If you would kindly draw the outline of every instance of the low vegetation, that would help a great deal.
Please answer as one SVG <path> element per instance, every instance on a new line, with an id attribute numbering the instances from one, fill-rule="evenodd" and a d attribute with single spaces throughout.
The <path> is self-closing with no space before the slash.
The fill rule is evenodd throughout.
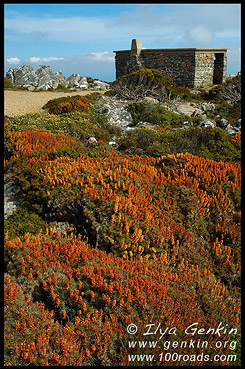
<path id="1" fill-rule="evenodd" d="M 142 101 L 140 102 L 132 103 L 128 104 L 127 108 L 131 115 L 133 120 L 133 126 L 137 125 L 140 122 L 148 122 L 152 124 L 156 125 L 160 127 L 178 127 L 182 126 L 184 121 L 189 121 L 195 123 L 200 122 L 200 118 L 196 117 L 197 118 L 192 118 L 183 114 L 178 114 L 173 112 L 158 104 L 150 103 L 146 101 Z"/>
<path id="2" fill-rule="evenodd" d="M 53 114 L 57 114 L 68 113 L 74 111 L 89 111 L 90 107 L 90 105 L 88 99 L 79 95 L 75 96 L 72 96 L 62 97 L 48 101 L 43 107 L 43 109 L 47 109 L 49 113 Z"/>
<path id="3" fill-rule="evenodd" d="M 8 89 L 13 88 L 13 83 L 9 80 L 10 79 L 4 78 L 4 89 Z"/>
<path id="4" fill-rule="evenodd" d="M 46 112 L 4 119 L 5 172 L 16 185 L 16 193 L 21 199 L 21 204 L 13 214 L 4 220 L 5 241 L 4 256 L 4 301 L 5 327 L 4 358 L 6 366 L 132 366 L 131 355 L 142 354 L 142 349 L 130 347 L 130 341 L 158 341 L 159 337 L 146 336 L 147 324 L 161 325 L 161 331 L 176 327 L 175 342 L 187 341 L 187 346 L 170 347 L 168 352 L 188 356 L 183 365 L 210 365 L 196 359 L 200 352 L 198 347 L 191 348 L 191 340 L 198 338 L 185 333 L 186 328 L 198 321 L 198 328 L 217 328 L 221 322 L 228 329 L 221 336 L 204 333 L 201 340 L 209 342 L 201 351 L 211 358 L 217 353 L 216 343 L 223 344 L 220 353 L 228 358 L 215 363 L 219 366 L 240 366 L 241 344 L 241 167 L 240 163 L 241 133 L 231 136 L 221 128 L 197 127 L 198 120 L 187 117 L 193 125 L 184 129 L 180 126 L 186 118 L 151 103 L 135 101 L 128 105 L 135 126 L 141 121 L 151 122 L 155 129 L 133 127 L 124 133 L 121 129 L 108 123 L 107 116 L 96 111 L 96 93 L 82 100 L 83 109 L 77 109 L 76 98 L 51 101 L 45 106 Z M 151 348 L 147 345 L 143 353 L 159 359 L 163 349 L 161 345 Z M 150 82 L 152 76 L 161 84 L 161 75 L 146 73 L 145 87 L 154 89 Z M 72 225 L 69 231 L 55 228 L 58 221 Z M 133 337 L 126 329 L 130 323 L 136 324 L 138 331 Z M 119 147 L 116 151 L 108 144 L 116 135 Z M 88 140 L 92 135 L 98 141 L 90 146 Z M 162 339 L 171 341 L 171 335 L 166 333 Z M 237 356 L 235 361 L 228 360 L 230 354 Z M 165 366 L 166 362 L 158 360 L 156 364 Z M 171 360 L 167 364 L 175 367 L 176 362 Z M 230 105 L 235 113 L 239 106 Z M 177 88 L 166 80 L 169 88 Z M 136 366 L 143 364 L 135 361 Z"/>
<path id="5" fill-rule="evenodd" d="M 135 72 L 127 74 L 119 78 L 111 84 L 111 90 L 113 95 L 120 98 L 133 99 L 138 98 L 144 96 L 156 96 L 162 99 L 166 99 L 171 90 L 176 86 L 172 78 L 169 77 L 157 70 L 151 69 L 141 69 Z"/>
<path id="6" fill-rule="evenodd" d="M 129 154 L 133 154 L 147 155 L 156 157 L 173 153 L 188 152 L 191 154 L 218 161 L 229 161 L 240 162 L 241 158 L 241 147 L 240 134 L 237 134 L 236 138 L 232 138 L 227 132 L 222 129 L 217 127 L 215 128 L 206 127 L 202 128 L 198 127 L 188 127 L 184 129 L 170 130 L 158 130 L 139 128 L 129 131 L 123 135 L 120 141 L 120 150 Z"/>

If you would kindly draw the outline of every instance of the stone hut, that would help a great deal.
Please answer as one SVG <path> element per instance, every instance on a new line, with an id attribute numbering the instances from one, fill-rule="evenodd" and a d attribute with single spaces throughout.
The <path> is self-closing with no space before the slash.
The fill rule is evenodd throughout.
<path id="1" fill-rule="evenodd" d="M 116 78 L 128 73 L 133 72 L 139 69 L 144 68 L 156 69 L 161 71 L 165 74 L 171 76 L 178 85 L 190 87 L 199 87 L 222 83 L 222 82 L 226 76 L 227 64 L 227 49 L 221 48 L 186 48 L 164 49 L 146 49 L 142 48 L 142 44 L 140 39 L 132 39 L 131 50 L 114 51 L 116 54 L 115 58 L 116 70 Z"/>

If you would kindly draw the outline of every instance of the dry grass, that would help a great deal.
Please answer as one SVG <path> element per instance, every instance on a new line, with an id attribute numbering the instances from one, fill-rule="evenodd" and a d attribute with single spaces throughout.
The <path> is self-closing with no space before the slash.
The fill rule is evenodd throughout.
<path id="1" fill-rule="evenodd" d="M 4 115 L 11 116 L 9 117 L 30 113 L 43 112 L 42 107 L 51 99 L 67 96 L 79 95 L 84 96 L 91 93 L 96 92 L 92 90 L 72 91 L 67 92 L 47 91 L 32 92 L 30 91 L 18 91 L 4 90 Z M 100 93 L 104 93 L 105 91 L 95 90 Z"/>

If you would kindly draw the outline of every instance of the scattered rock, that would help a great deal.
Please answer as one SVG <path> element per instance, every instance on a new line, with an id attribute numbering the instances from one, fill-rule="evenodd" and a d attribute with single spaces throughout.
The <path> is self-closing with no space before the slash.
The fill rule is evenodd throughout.
<path id="1" fill-rule="evenodd" d="M 132 118 L 131 114 L 130 114 L 125 106 L 121 106 L 113 108 L 107 110 L 109 111 L 105 114 L 107 115 L 109 119 L 108 120 L 110 124 L 118 125 L 120 127 L 124 130 L 130 125 L 131 125 L 133 121 Z"/>
<path id="2" fill-rule="evenodd" d="M 150 102 L 154 104 L 158 104 L 159 102 L 159 100 L 155 98 L 148 96 L 150 97 L 147 96 L 143 98 L 143 101 Z"/>
<path id="3" fill-rule="evenodd" d="M 97 144 L 98 143 L 95 137 L 90 137 L 88 140 L 88 144 L 92 146 Z"/>
<path id="4" fill-rule="evenodd" d="M 154 129 L 158 128 L 157 127 L 157 126 L 151 123 L 147 122 L 141 122 L 137 123 L 136 127 L 139 128 Z"/>
<path id="5" fill-rule="evenodd" d="M 207 117 L 208 116 L 204 113 L 197 113 L 196 116 L 202 118 L 202 119 L 206 119 Z"/>
<path id="6" fill-rule="evenodd" d="M 210 119 L 206 119 L 204 120 L 201 122 L 200 122 L 199 126 L 202 127 L 209 127 L 213 128 L 216 127 L 216 122 L 213 120 Z"/>
<path id="7" fill-rule="evenodd" d="M 89 87 L 88 80 L 87 82 L 87 77 L 81 77 L 79 73 L 75 73 L 77 74 L 72 74 L 71 76 L 67 78 L 68 86 L 69 87 L 79 88 L 84 89 L 88 89 Z"/>
<path id="8" fill-rule="evenodd" d="M 229 123 L 225 129 L 229 134 L 234 135 L 238 133 L 239 131 L 240 133 L 240 129 L 237 127 L 235 127 L 230 124 Z"/>
<path id="9" fill-rule="evenodd" d="M 148 122 L 143 121 L 138 123 L 135 127 L 132 124 L 133 120 L 131 115 L 127 109 L 128 101 L 116 99 L 112 97 L 101 95 L 97 105 L 97 111 L 108 116 L 108 123 L 117 125 L 124 131 L 128 131 L 137 128 L 145 128 L 156 129 L 156 126 Z M 177 102 L 170 110 L 175 112 L 184 113 L 185 115 L 201 117 L 202 121 L 199 123 L 199 127 L 208 127 L 215 128 L 217 125 L 224 129 L 229 125 L 229 122 L 223 118 L 220 119 L 220 116 L 217 116 L 215 120 L 207 118 L 207 115 L 204 111 L 215 108 L 215 104 L 211 103 L 203 103 Z M 239 120 L 236 127 L 229 126 L 227 131 L 233 134 L 237 133 L 240 129 L 241 125 L 241 120 Z M 193 125 L 193 123 L 187 120 L 183 122 L 182 127 L 178 127 L 174 129 L 183 129 Z M 146 100 L 153 102 L 151 98 Z"/>
<path id="10" fill-rule="evenodd" d="M 28 91 L 34 91 L 35 89 L 35 87 L 33 86 L 29 86 L 27 87 Z"/>
<path id="11" fill-rule="evenodd" d="M 188 121 L 184 121 L 183 124 L 184 128 L 185 127 L 193 126 L 193 123 Z"/>
<path id="12" fill-rule="evenodd" d="M 222 128 L 225 129 L 229 124 L 228 120 L 224 119 L 226 118 L 221 118 L 221 119 L 217 121 L 218 125 Z"/>
<path id="13" fill-rule="evenodd" d="M 88 82 L 87 77 L 81 77 L 79 73 L 73 74 L 67 78 L 63 75 L 61 71 L 53 73 L 50 66 L 40 65 L 35 72 L 30 65 L 26 65 L 14 68 L 10 68 L 6 74 L 6 76 L 15 86 L 27 88 L 30 91 L 34 91 L 33 86 L 37 91 L 42 90 L 55 89 L 59 86 L 67 88 L 82 89 L 90 89 L 105 90 L 109 89 L 110 85 L 104 81 L 95 80 L 90 85 Z"/>
<path id="14" fill-rule="evenodd" d="M 92 86 L 93 89 L 104 90 L 105 90 L 109 89 L 110 85 L 107 83 L 102 81 L 96 80 L 94 80 Z"/>
<path id="15" fill-rule="evenodd" d="M 240 129 L 241 129 L 241 117 L 237 122 L 236 127 Z"/>
<path id="16" fill-rule="evenodd" d="M 56 222 L 55 226 L 54 224 L 53 227 L 54 228 L 55 228 L 54 234 L 57 234 L 59 232 L 69 233 L 75 230 L 74 225 L 68 222 Z"/>
<path id="17" fill-rule="evenodd" d="M 204 102 L 200 102 L 202 103 L 192 103 L 192 106 L 196 106 L 195 107 L 203 112 L 210 111 L 210 110 L 214 110 L 216 106 L 215 103 L 207 102 L 208 103 Z"/>
<path id="18" fill-rule="evenodd" d="M 118 143 L 114 142 L 116 141 L 111 141 L 108 143 L 113 149 L 117 150 L 115 149 L 118 149 L 119 146 Z"/>
<path id="19" fill-rule="evenodd" d="M 190 90 L 190 93 L 194 95 L 199 95 L 201 92 L 202 91 L 196 90 Z"/>
<path id="20" fill-rule="evenodd" d="M 15 194 L 16 185 L 13 180 L 8 180 L 6 176 L 4 178 L 4 217 L 6 217 L 6 218 L 12 215 L 13 213 L 17 208 L 20 205 L 21 201 L 19 197 Z"/>
<path id="21" fill-rule="evenodd" d="M 123 100 L 118 100 L 113 97 L 112 97 L 101 95 L 98 100 L 96 104 L 96 111 L 99 113 L 104 114 L 108 117 L 108 121 L 110 124 L 119 126 L 121 129 L 125 131 L 128 126 L 132 125 L 133 120 L 131 115 L 127 108 L 128 102 L 129 101 Z"/>
<path id="22" fill-rule="evenodd" d="M 180 114 L 184 114 L 186 115 L 193 116 L 193 114 L 197 115 L 202 113 L 203 111 L 195 104 L 188 102 L 179 102 L 175 103 L 175 109 L 174 111 Z"/>

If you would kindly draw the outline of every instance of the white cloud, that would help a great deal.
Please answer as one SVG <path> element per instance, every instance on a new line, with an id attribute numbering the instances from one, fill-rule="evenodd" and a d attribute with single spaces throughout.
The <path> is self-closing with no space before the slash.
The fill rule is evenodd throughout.
<path id="1" fill-rule="evenodd" d="M 106 51 L 101 52 L 94 52 L 84 55 L 79 55 L 72 57 L 66 58 L 48 63 L 51 67 L 52 71 L 60 70 L 67 78 L 73 73 L 78 73 L 82 76 L 97 78 L 106 81 L 113 81 L 115 78 L 115 57 L 113 53 Z"/>
<path id="2" fill-rule="evenodd" d="M 83 57 L 92 60 L 90 61 L 99 62 L 105 62 L 114 63 L 115 59 L 115 55 L 111 52 L 106 51 L 102 52 L 93 52 L 90 54 Z"/>
<path id="3" fill-rule="evenodd" d="M 11 58 L 7 58 L 7 62 L 10 64 L 19 64 L 20 63 L 20 59 L 17 57 L 9 57 Z"/>
<path id="4" fill-rule="evenodd" d="M 198 47 L 207 46 L 211 45 L 212 41 L 214 37 L 214 33 L 207 27 L 203 26 L 198 26 L 188 29 L 185 35 L 189 40 L 192 43 L 198 45 Z"/>
<path id="5" fill-rule="evenodd" d="M 64 58 L 52 57 L 30 57 L 30 58 L 26 60 L 31 63 L 46 63 L 54 61 L 64 60 Z"/>
<path id="6" fill-rule="evenodd" d="M 67 16 L 61 17 L 52 16 L 38 17 L 25 16 L 17 13 L 5 13 L 5 27 L 6 47 L 10 48 L 12 42 L 19 42 L 23 41 L 29 44 L 33 54 L 38 56 L 40 49 L 48 55 L 52 54 L 50 47 L 55 47 L 56 53 L 60 53 L 64 58 L 45 57 L 34 56 L 28 59 L 30 63 L 49 64 L 68 71 L 67 73 L 80 72 L 84 69 L 92 74 L 92 66 L 95 74 L 100 72 L 100 67 L 111 69 L 114 74 L 115 55 L 111 51 L 129 49 L 133 38 L 140 38 L 144 48 L 215 47 L 230 47 L 228 63 L 232 63 L 234 67 L 239 64 L 239 56 L 235 45 L 229 46 L 229 40 L 239 44 L 241 35 L 241 4 L 180 4 L 143 4 L 132 7 L 132 11 L 123 12 L 116 15 L 109 12 L 107 16 L 84 16 L 80 15 L 71 17 Z M 23 60 L 29 55 L 22 55 Z M 17 63 L 13 58 L 8 58 L 7 62 L 12 59 Z M 86 63 L 90 64 L 87 69 Z M 84 53 L 88 54 L 78 56 Z"/>
<path id="7" fill-rule="evenodd" d="M 194 27 L 200 26 L 211 29 L 214 32 L 232 32 L 232 34 L 239 36 L 240 32 L 239 4 L 184 4 L 168 5 L 168 8 L 157 4 L 145 4 L 145 6 L 138 7 L 131 11 L 118 16 L 97 17 L 93 16 L 87 17 L 80 16 L 74 17 L 33 17 L 6 13 L 5 18 L 5 33 L 26 34 L 37 38 L 68 42 L 78 42 L 95 39 L 102 39 L 106 36 L 111 38 L 118 37 L 122 37 L 122 31 L 126 32 L 126 36 L 135 31 L 141 34 L 147 34 L 151 29 L 151 33 L 161 35 L 163 31 L 167 34 L 181 33 L 191 26 Z"/>
<path id="8" fill-rule="evenodd" d="M 5 36 L 8 38 L 19 40 L 24 36 L 29 37 L 35 40 L 50 40 L 59 42 L 78 43 L 87 45 L 91 42 L 105 44 L 112 43 L 112 49 L 117 49 L 118 44 L 127 42 L 128 48 L 130 48 L 130 43 L 132 38 L 142 38 L 142 43 L 149 47 L 154 47 L 154 45 L 148 46 L 147 44 L 151 43 L 158 38 L 163 36 L 169 39 L 177 38 L 179 43 L 178 47 L 188 46 L 194 42 L 198 43 L 193 47 L 199 47 L 198 41 L 208 43 L 215 42 L 215 38 L 227 36 L 240 37 L 241 31 L 241 24 L 239 14 L 240 9 L 239 4 L 180 4 L 172 5 L 146 4 L 146 6 L 136 7 L 131 11 L 117 16 L 96 16 L 85 17 L 81 16 L 71 17 L 33 17 L 7 14 L 5 17 Z"/>
<path id="9" fill-rule="evenodd" d="M 5 18 L 5 34 L 8 38 L 8 35 L 15 35 L 16 39 L 20 39 L 22 35 L 30 36 L 35 39 L 43 39 L 63 42 L 76 43 L 78 42 L 96 39 L 102 39 L 109 36 L 110 30 L 106 28 L 106 19 L 102 18 L 88 17 L 52 18 L 53 17 L 45 18 L 26 17 Z"/>
<path id="10" fill-rule="evenodd" d="M 241 49 L 240 45 L 231 43 L 229 46 L 231 50 L 228 51 L 227 56 L 227 74 L 234 74 L 240 71 L 241 71 Z"/>

